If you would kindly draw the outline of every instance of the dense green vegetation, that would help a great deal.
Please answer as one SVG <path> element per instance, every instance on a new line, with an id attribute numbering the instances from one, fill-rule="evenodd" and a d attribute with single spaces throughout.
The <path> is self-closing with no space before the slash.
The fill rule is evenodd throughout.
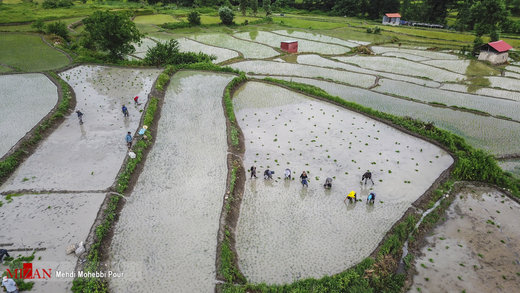
<path id="1" fill-rule="evenodd" d="M 96 11 L 91 16 L 84 19 L 85 30 L 86 34 L 83 45 L 91 49 L 95 48 L 104 51 L 108 51 L 112 60 L 122 59 L 126 55 L 134 52 L 135 48 L 130 44 L 133 42 L 139 42 L 143 35 L 138 30 L 134 23 L 129 19 L 129 15 L 124 13 L 105 11 Z"/>
<path id="2" fill-rule="evenodd" d="M 50 70 L 63 67 L 69 64 L 68 58 L 62 53 L 50 47 L 37 35 L 14 33 L 0 33 L 0 43 L 2 44 L 0 47 L 0 63 L 8 65 L 22 71 L 32 71 L 30 72 Z"/>

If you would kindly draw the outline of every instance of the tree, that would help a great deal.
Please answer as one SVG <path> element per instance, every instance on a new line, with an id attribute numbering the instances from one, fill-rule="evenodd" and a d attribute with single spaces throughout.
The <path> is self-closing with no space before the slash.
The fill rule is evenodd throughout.
<path id="1" fill-rule="evenodd" d="M 460 31 L 463 31 L 472 30 L 474 26 L 474 20 L 472 16 L 471 9 L 472 5 L 474 4 L 474 0 L 470 0 L 466 1 L 463 1 L 458 5 L 457 10 L 458 11 L 457 18 L 455 24 L 456 29 Z"/>
<path id="2" fill-rule="evenodd" d="M 473 45 L 473 47 L 472 52 L 473 56 L 477 56 L 480 52 L 480 49 L 483 44 L 484 44 L 480 36 L 477 35 L 474 40 Z"/>
<path id="3" fill-rule="evenodd" d="M 506 22 L 509 15 L 503 0 L 482 0 L 476 2 L 471 8 L 471 12 L 472 18 L 475 20 L 475 24 L 482 33 L 486 34 L 490 33 L 495 30 L 496 31 Z"/>
<path id="4" fill-rule="evenodd" d="M 355 16 L 359 14 L 361 10 L 360 1 L 356 0 L 338 0 L 340 1 L 336 1 L 336 3 L 332 9 L 333 9 L 334 14 L 335 14 L 343 16 Z"/>
<path id="5" fill-rule="evenodd" d="M 248 5 L 246 4 L 248 4 L 248 0 L 240 0 L 239 6 L 243 16 L 247 15 L 246 14 L 246 10 Z"/>
<path id="6" fill-rule="evenodd" d="M 113 59 L 122 59 L 124 55 L 130 54 L 136 50 L 131 43 L 135 42 L 139 43 L 141 38 L 143 35 L 139 32 L 134 23 L 126 13 L 122 13 L 106 11 L 95 11 L 91 16 L 84 19 L 85 31 L 87 34 L 87 38 L 98 48 L 109 51 L 110 57 Z"/>
<path id="7" fill-rule="evenodd" d="M 251 6 L 254 16 L 256 16 L 256 15 L 258 11 L 258 0 L 251 0 L 250 6 Z"/>
<path id="8" fill-rule="evenodd" d="M 201 20 L 200 15 L 197 11 L 193 11 L 188 14 L 188 20 L 190 24 L 190 25 L 194 26 L 199 25 L 201 24 Z"/>
<path id="9" fill-rule="evenodd" d="M 69 35 L 67 26 L 63 22 L 59 21 L 57 22 L 51 23 L 46 26 L 46 32 L 49 34 L 54 34 L 61 37 L 66 41 L 70 41 L 70 37 Z"/>
<path id="10" fill-rule="evenodd" d="M 424 8 L 424 14 L 423 19 L 425 21 L 442 24 L 445 22 L 446 17 L 448 13 L 448 9 L 453 3 L 454 5 L 454 0 L 426 0 L 423 2 Z"/>
<path id="11" fill-rule="evenodd" d="M 233 12 L 229 7 L 225 6 L 221 7 L 220 7 L 218 12 L 222 23 L 226 25 L 230 25 L 233 24 L 233 20 L 234 16 Z"/>
<path id="12" fill-rule="evenodd" d="M 500 37 L 498 32 L 496 31 L 498 30 L 492 30 L 490 33 L 490 41 L 493 42 L 498 41 Z"/>
<path id="13" fill-rule="evenodd" d="M 269 0 L 263 0 L 263 7 L 265 11 L 266 15 L 266 17 L 270 16 L 271 14 L 271 1 Z"/>
<path id="14" fill-rule="evenodd" d="M 31 27 L 36 29 L 39 33 L 44 32 L 45 26 L 45 24 L 42 19 L 38 19 L 32 23 Z"/>

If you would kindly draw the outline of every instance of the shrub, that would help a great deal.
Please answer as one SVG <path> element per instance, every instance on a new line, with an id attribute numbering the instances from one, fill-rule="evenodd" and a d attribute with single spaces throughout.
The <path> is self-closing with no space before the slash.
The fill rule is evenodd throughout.
<path id="1" fill-rule="evenodd" d="M 70 0 L 44 0 L 43 4 L 42 2 L 42 7 L 45 9 L 50 9 L 64 7 L 62 8 L 67 8 L 73 6 L 73 2 Z"/>
<path id="2" fill-rule="evenodd" d="M 221 20 L 222 23 L 226 25 L 230 25 L 233 24 L 233 20 L 234 16 L 233 12 L 229 7 L 225 6 L 221 7 L 220 6 L 218 13 L 219 11 L 219 16 Z"/>
<path id="3" fill-rule="evenodd" d="M 191 63 L 210 62 L 216 58 L 205 54 L 200 52 L 199 53 L 187 52 L 179 52 L 177 40 L 172 39 L 165 43 L 158 43 L 155 47 L 149 48 L 144 59 L 144 63 L 148 65 L 152 65 L 156 66 L 167 65 L 186 64 Z"/>
<path id="4" fill-rule="evenodd" d="M 188 14 L 188 20 L 190 24 L 190 25 L 194 26 L 199 25 L 201 24 L 201 20 L 200 15 L 197 11 L 193 11 Z"/>
<path id="5" fill-rule="evenodd" d="M 34 21 L 31 26 L 31 27 L 36 29 L 39 32 L 44 32 L 45 28 L 45 25 L 42 19 L 37 19 L 39 20 Z"/>
<path id="6" fill-rule="evenodd" d="M 381 28 L 377 26 L 374 28 L 374 29 L 373 33 L 376 34 L 380 34 L 381 32 Z"/>
<path id="7" fill-rule="evenodd" d="M 191 26 L 191 24 L 187 22 L 182 21 L 178 22 L 171 22 L 162 24 L 159 26 L 165 29 L 172 29 L 187 28 Z"/>
<path id="8" fill-rule="evenodd" d="M 64 22 L 59 21 L 57 22 L 51 23 L 46 26 L 46 32 L 50 34 L 54 34 L 63 38 L 65 40 L 69 42 L 70 38 L 67 27 Z"/>

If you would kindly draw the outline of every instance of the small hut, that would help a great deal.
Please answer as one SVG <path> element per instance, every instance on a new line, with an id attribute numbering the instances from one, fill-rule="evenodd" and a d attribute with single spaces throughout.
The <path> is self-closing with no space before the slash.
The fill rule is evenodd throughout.
<path id="1" fill-rule="evenodd" d="M 508 51 L 513 47 L 505 42 L 501 40 L 495 42 L 491 42 L 482 46 L 481 51 L 477 60 L 488 61 L 492 64 L 498 64 L 505 63 L 508 58 Z"/>
<path id="2" fill-rule="evenodd" d="M 297 53 L 298 51 L 298 41 L 282 41 L 281 44 L 281 50 L 282 50 L 289 53 Z"/>
<path id="3" fill-rule="evenodd" d="M 400 21 L 401 15 L 398 13 L 386 13 L 383 17 L 382 25 L 400 25 Z"/>

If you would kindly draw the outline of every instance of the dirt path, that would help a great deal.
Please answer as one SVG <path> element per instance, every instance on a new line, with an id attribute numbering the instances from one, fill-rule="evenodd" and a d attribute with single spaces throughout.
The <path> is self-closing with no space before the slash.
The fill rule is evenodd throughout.
<path id="1" fill-rule="evenodd" d="M 174 76 L 166 93 L 159 123 L 156 141 L 146 160 L 144 168 L 132 193 L 128 198 L 114 231 L 110 255 L 111 266 L 114 270 L 126 272 L 124 278 L 109 280 L 112 292 L 213 292 L 215 283 L 215 258 L 219 220 L 226 185 L 227 163 L 226 159 L 227 141 L 224 116 L 221 105 L 223 89 L 234 76 L 221 74 L 181 71 Z"/>

